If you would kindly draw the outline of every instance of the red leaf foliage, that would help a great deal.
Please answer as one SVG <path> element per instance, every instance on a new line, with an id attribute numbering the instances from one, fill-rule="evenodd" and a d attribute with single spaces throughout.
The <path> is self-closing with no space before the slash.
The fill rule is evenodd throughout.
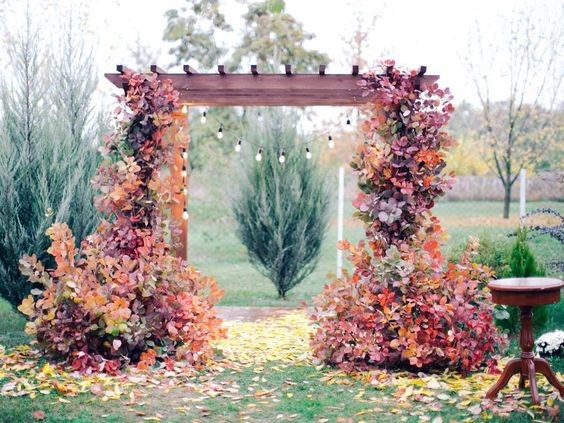
<path id="1" fill-rule="evenodd" d="M 437 197 L 443 195 L 452 185 L 453 175 L 444 175 L 444 152 L 455 142 L 443 129 L 454 109 L 449 91 L 433 84 L 421 90 L 415 85 L 417 71 L 405 72 L 394 67 L 386 76 L 367 73 L 360 83 L 370 100 L 362 127 L 368 141 L 359 145 L 351 165 L 358 175 L 359 194 L 353 204 L 357 210 L 354 215 L 365 222 L 366 240 L 355 246 L 345 241 L 340 247 L 350 252 L 349 259 L 354 265 L 353 275 L 333 281 L 316 299 L 312 319 L 316 327 L 311 343 L 317 361 L 336 365 L 347 371 L 378 366 L 401 368 L 449 368 L 467 372 L 487 364 L 490 356 L 506 343 L 505 338 L 498 333 L 493 322 L 491 298 L 484 283 L 491 277 L 488 269 L 470 262 L 472 244 L 457 265 L 449 263 L 444 271 L 440 247 L 443 231 L 438 220 L 431 212 Z"/>
<path id="2" fill-rule="evenodd" d="M 55 258 L 56 268 L 46 271 L 34 256 L 21 259 L 21 270 L 30 280 L 44 285 L 43 293 L 24 300 L 19 309 L 31 318 L 26 330 L 36 334 L 40 347 L 55 358 L 64 360 L 77 370 L 115 373 L 127 362 L 138 362 L 143 369 L 153 365 L 159 360 L 183 359 L 200 366 L 212 355 L 210 341 L 225 335 L 213 307 L 223 294 L 214 280 L 201 274 L 173 254 L 170 242 L 177 231 L 165 211 L 179 188 L 177 181 L 172 181 L 165 170 L 173 164 L 173 156 L 181 152 L 182 134 L 173 130 L 173 111 L 177 109 L 178 93 L 173 90 L 170 81 L 159 81 L 155 75 L 126 74 L 127 93 L 119 98 L 119 105 L 116 110 L 117 129 L 106 139 L 101 151 L 105 159 L 92 182 L 101 192 L 94 202 L 105 218 L 95 232 L 86 238 L 76 250 L 73 234 L 65 223 L 56 223 L 46 231 L 52 242 L 48 251 Z"/>

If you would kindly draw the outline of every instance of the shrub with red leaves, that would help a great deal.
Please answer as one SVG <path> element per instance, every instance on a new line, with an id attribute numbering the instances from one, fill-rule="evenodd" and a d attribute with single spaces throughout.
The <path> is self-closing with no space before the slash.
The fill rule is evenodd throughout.
<path id="1" fill-rule="evenodd" d="M 133 362 L 145 368 L 162 359 L 168 363 L 171 357 L 188 361 L 192 365 L 202 365 L 213 354 L 209 342 L 225 335 L 213 306 L 223 296 L 214 280 L 201 274 L 173 254 L 169 241 L 176 231 L 165 210 L 181 187 L 163 169 L 173 166 L 173 157 L 181 151 L 182 133 L 174 130 L 172 113 L 178 108 L 178 95 L 168 80 L 159 81 L 155 75 L 131 74 L 124 75 L 128 87 L 125 95 L 119 98 L 119 106 L 116 110 L 117 128 L 106 140 L 101 150 L 105 159 L 92 183 L 102 192 L 95 200 L 96 206 L 106 217 L 95 232 L 82 241 L 80 249 L 76 250 L 74 237 L 65 223 L 55 223 L 46 233 L 53 240 L 48 252 L 54 256 L 57 267 L 47 271 L 34 256 L 22 258 L 20 268 L 30 281 L 43 284 L 44 290 L 35 289 L 18 309 L 31 318 L 26 327 L 28 333 L 36 334 L 40 347 L 55 358 L 64 360 L 77 370 L 116 372 L 126 363 Z"/>
<path id="2" fill-rule="evenodd" d="M 499 334 L 493 322 L 491 298 L 484 284 L 491 276 L 489 269 L 470 262 L 470 257 L 475 245 L 470 245 L 459 264 L 449 263 L 445 271 L 439 247 L 443 232 L 438 219 L 430 213 L 437 197 L 442 195 L 451 187 L 454 175 L 444 175 L 445 151 L 455 142 L 443 129 L 454 109 L 448 89 L 440 89 L 436 82 L 420 90 L 416 85 L 416 71 L 406 72 L 394 68 L 386 75 L 366 74 L 362 81 L 362 86 L 370 100 L 366 110 L 368 117 L 361 125 L 368 141 L 359 146 L 350 166 L 358 173 L 360 193 L 353 204 L 357 210 L 354 215 L 365 223 L 367 240 L 355 246 L 345 242 L 339 247 L 350 252 L 349 260 L 354 264 L 353 274 L 328 284 L 316 299 L 312 319 L 316 328 L 312 337 L 313 354 L 318 361 L 336 365 L 348 371 L 379 366 L 398 368 L 440 369 L 449 368 L 467 372 L 489 363 L 488 358 L 506 343 L 505 338 Z"/>

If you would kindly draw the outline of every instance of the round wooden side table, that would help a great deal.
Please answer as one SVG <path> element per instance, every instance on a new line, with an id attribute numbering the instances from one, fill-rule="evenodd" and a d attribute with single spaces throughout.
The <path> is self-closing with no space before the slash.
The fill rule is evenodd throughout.
<path id="1" fill-rule="evenodd" d="M 488 286 L 491 291 L 493 302 L 498 304 L 519 306 L 521 313 L 521 324 L 520 341 L 521 353 L 520 357 L 510 360 L 496 383 L 486 394 L 486 398 L 494 399 L 502 388 L 506 386 L 512 376 L 520 373 L 519 388 L 523 389 L 525 385 L 525 380 L 529 380 L 529 385 L 533 404 L 540 404 L 535 376 L 537 372 L 543 374 L 547 379 L 559 392 L 560 396 L 564 396 L 564 386 L 560 383 L 550 367 L 549 363 L 544 358 L 535 358 L 533 351 L 534 341 L 532 327 L 533 306 L 556 303 L 560 300 L 560 291 L 564 284 L 560 279 L 544 278 L 510 278 L 491 281 Z"/>

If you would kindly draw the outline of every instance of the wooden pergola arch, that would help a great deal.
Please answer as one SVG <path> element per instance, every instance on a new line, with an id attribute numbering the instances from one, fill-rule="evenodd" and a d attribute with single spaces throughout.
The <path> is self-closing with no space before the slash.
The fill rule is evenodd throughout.
<path id="1" fill-rule="evenodd" d="M 158 75 L 158 79 L 171 79 L 174 89 L 180 93 L 180 103 L 184 106 L 208 106 L 212 107 L 229 106 L 358 106 L 368 102 L 369 98 L 363 96 L 359 82 L 362 78 L 357 64 L 353 66 L 350 74 L 326 74 L 326 65 L 319 65 L 319 73 L 311 74 L 293 73 L 291 65 L 285 65 L 285 72 L 280 74 L 261 74 L 256 65 L 252 65 L 249 73 L 228 73 L 223 65 L 219 65 L 216 73 L 199 73 L 187 64 L 183 66 L 184 73 L 169 73 L 155 65 L 151 65 L 150 70 Z M 187 258 L 188 230 L 188 221 L 181 218 L 187 201 L 180 193 L 176 202 L 172 207 L 172 216 L 180 222 L 181 238 L 181 245 L 177 250 L 177 256 Z M 438 80 L 439 75 L 426 75 L 426 67 L 421 65 L 415 83 L 422 89 Z M 105 77 L 118 88 L 125 88 L 122 75 L 127 69 L 124 65 L 117 65 L 117 73 L 106 73 Z M 176 124 L 188 131 L 187 114 L 179 110 L 175 114 Z M 182 158 L 178 155 L 172 176 L 181 180 Z M 390 66 L 386 72 L 392 71 Z"/>

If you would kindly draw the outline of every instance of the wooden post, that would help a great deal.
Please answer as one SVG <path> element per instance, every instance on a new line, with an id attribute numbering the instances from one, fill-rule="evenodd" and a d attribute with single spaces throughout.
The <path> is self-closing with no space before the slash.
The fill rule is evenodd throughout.
<path id="1" fill-rule="evenodd" d="M 521 168 L 520 173 L 520 217 L 521 219 L 525 217 L 526 213 L 526 183 L 527 185 L 526 170 Z M 521 222 L 522 226 L 523 222 Z"/>
<path id="2" fill-rule="evenodd" d="M 188 139 L 188 112 L 185 108 L 186 113 L 179 110 L 173 113 L 173 121 L 172 136 L 177 133 L 185 141 L 180 144 L 178 149 L 175 153 L 172 169 L 170 170 L 173 181 L 184 181 L 183 188 L 188 188 L 188 160 L 183 158 L 182 154 L 185 150 L 188 153 L 189 144 Z M 175 248 L 177 256 L 187 260 L 188 248 L 188 219 L 184 219 L 184 211 L 187 210 L 188 201 L 187 196 L 182 189 L 174 195 L 175 201 L 171 205 L 171 209 L 172 219 L 178 224 L 180 231 L 180 244 Z M 186 177 L 182 177 L 183 167 L 186 173 Z"/>
<path id="3" fill-rule="evenodd" d="M 344 167 L 340 165 L 339 170 L 338 197 L 338 211 L 337 234 L 337 238 L 338 242 L 343 241 L 343 230 L 344 208 Z M 338 278 L 342 277 L 343 257 L 343 252 L 341 249 L 337 249 L 337 276 Z"/>

